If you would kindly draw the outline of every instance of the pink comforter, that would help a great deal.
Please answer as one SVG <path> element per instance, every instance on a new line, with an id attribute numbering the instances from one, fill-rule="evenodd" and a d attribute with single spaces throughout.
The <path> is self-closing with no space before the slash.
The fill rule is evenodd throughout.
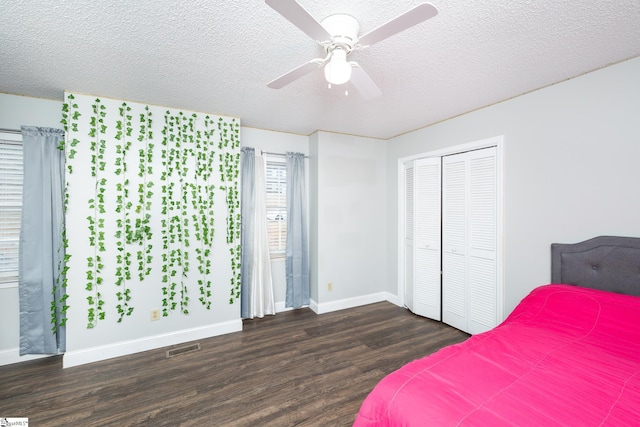
<path id="1" fill-rule="evenodd" d="M 362 404 L 354 426 L 540 426 L 555 425 L 578 426 L 640 426 L 640 298 L 565 285 L 546 285 L 533 290 L 501 325 L 488 332 L 473 336 L 463 343 L 447 347 L 429 356 L 412 362 L 382 379 Z"/>

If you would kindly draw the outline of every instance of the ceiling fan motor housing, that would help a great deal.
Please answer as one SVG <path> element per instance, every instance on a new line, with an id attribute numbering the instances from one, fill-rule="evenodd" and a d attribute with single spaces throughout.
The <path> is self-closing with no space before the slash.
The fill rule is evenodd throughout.
<path id="1" fill-rule="evenodd" d="M 342 47 L 349 53 L 358 41 L 358 35 L 360 30 L 360 26 L 357 20 L 352 16 L 344 14 L 335 14 L 329 16 L 321 21 L 321 24 L 332 37 L 331 42 L 326 45 L 325 49 L 330 52 L 337 47 Z"/>

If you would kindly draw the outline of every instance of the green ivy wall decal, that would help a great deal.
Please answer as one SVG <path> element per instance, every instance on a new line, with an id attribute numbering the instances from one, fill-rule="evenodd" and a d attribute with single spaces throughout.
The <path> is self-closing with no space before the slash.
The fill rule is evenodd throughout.
<path id="1" fill-rule="evenodd" d="M 212 139 L 215 132 L 215 122 L 207 115 L 204 120 L 205 129 L 203 134 L 198 133 L 196 137 L 196 176 L 195 192 L 192 198 L 193 204 L 193 221 L 195 232 L 195 237 L 199 246 L 195 249 L 199 275 L 198 283 L 200 295 L 199 300 L 207 309 L 211 309 L 212 283 L 210 277 L 212 264 L 211 259 L 214 231 L 214 194 L 215 186 L 211 182 L 214 170 L 213 163 L 214 156 L 212 152 L 214 145 Z"/>
<path id="2" fill-rule="evenodd" d="M 69 176 L 73 171 L 72 162 L 77 153 L 77 146 L 80 142 L 77 137 L 70 138 L 70 132 L 76 134 L 78 131 L 78 122 L 81 115 L 78 105 L 73 94 L 69 94 L 63 104 L 62 118 L 61 122 L 63 125 L 65 133 L 64 145 L 59 148 L 65 151 L 65 163 Z M 65 225 L 62 237 L 62 245 L 65 251 L 65 255 L 58 267 L 59 274 L 52 292 L 57 293 L 57 286 L 68 290 L 68 280 L 69 264 L 72 256 L 68 253 L 69 242 Z M 69 295 L 67 291 L 60 301 L 60 312 L 61 318 L 58 318 L 58 309 L 54 301 L 50 307 L 51 317 L 52 331 L 56 332 L 56 321 L 60 327 L 66 325 L 68 319 L 67 314 L 70 307 L 67 303 Z M 66 216 L 69 203 L 69 180 L 65 179 L 63 210 Z"/>
<path id="3" fill-rule="evenodd" d="M 205 310 L 213 309 L 216 290 L 231 285 L 231 304 L 239 295 L 240 273 L 240 220 L 238 187 L 239 169 L 239 120 L 176 110 L 165 110 L 163 122 L 155 123 L 154 116 L 164 114 L 159 108 L 127 102 L 96 98 L 66 93 L 62 116 L 67 136 L 65 140 L 66 169 L 73 191 L 64 198 L 70 209 L 65 214 L 76 223 L 84 218 L 88 227 L 71 227 L 71 252 L 87 261 L 84 268 L 71 263 L 71 269 L 67 269 L 77 281 L 84 279 L 87 305 L 87 328 L 94 328 L 113 313 L 113 319 L 120 323 L 135 312 L 134 303 L 142 296 L 147 306 L 153 307 L 147 296 L 159 297 L 164 317 L 175 311 L 187 314 L 194 310 L 191 299 L 195 295 Z M 226 216 L 226 233 L 216 233 L 216 215 Z M 214 271 L 215 258 L 229 261 L 232 270 Z M 159 171 L 160 182 L 154 182 L 154 168 Z M 156 144 L 160 149 L 157 158 L 154 154 Z M 158 140 L 153 133 L 162 134 Z"/>
<path id="4" fill-rule="evenodd" d="M 162 223 L 163 253 L 163 276 L 162 281 L 164 285 L 162 289 L 164 298 L 162 302 L 163 310 L 163 316 L 168 316 L 169 312 L 175 310 L 178 304 L 176 300 L 178 284 L 177 280 L 183 276 L 182 241 L 182 225 L 179 214 L 181 201 L 181 191 L 179 182 L 177 193 L 175 177 L 180 175 L 180 161 L 181 143 L 179 131 L 175 128 L 179 128 L 178 118 L 167 111 L 165 115 L 165 125 L 163 131 L 163 147 L 162 154 L 164 170 L 160 179 L 165 182 L 162 186 L 162 212 L 163 216 Z"/>
<path id="5" fill-rule="evenodd" d="M 230 123 L 220 118 L 218 122 L 218 128 L 220 135 L 219 147 L 220 151 L 220 171 L 222 184 L 220 188 L 226 192 L 227 212 L 227 242 L 230 246 L 232 275 L 231 282 L 230 305 L 240 296 L 241 273 L 240 222 L 240 206 L 238 184 L 239 176 L 240 150 L 239 125 L 234 118 Z"/>
<path id="6" fill-rule="evenodd" d="M 102 255 L 106 250 L 105 245 L 105 221 L 104 214 L 106 213 L 104 195 L 106 189 L 107 179 L 103 176 L 106 166 L 104 156 L 106 149 L 106 142 L 102 136 L 106 131 L 104 119 L 106 115 L 105 108 L 101 103 L 100 99 L 96 99 L 92 107 L 93 114 L 90 119 L 91 156 L 91 176 L 95 178 L 94 194 L 92 198 L 88 200 L 89 208 L 92 214 L 87 217 L 89 233 L 89 246 L 93 252 L 87 258 L 87 278 L 86 289 L 90 294 L 87 298 L 89 305 L 87 320 L 87 328 L 94 328 L 99 320 L 104 320 L 105 316 L 104 300 L 100 291 L 101 286 L 103 282 L 102 271 L 104 267 Z"/>
<path id="7" fill-rule="evenodd" d="M 74 138 L 69 144 L 67 138 L 70 129 L 77 132 L 77 122 L 80 116 L 77 103 L 75 103 L 73 95 L 69 95 L 63 104 L 61 121 L 65 132 L 65 138 L 60 142 L 59 149 L 64 152 L 68 172 L 71 173 L 72 169 L 70 164 L 76 153 L 75 147 L 79 141 Z M 65 226 L 62 231 L 61 246 L 58 250 L 64 249 L 66 255 L 59 260 L 58 269 L 58 275 L 52 291 L 55 295 L 59 288 L 68 289 L 68 279 L 67 274 L 69 270 L 69 262 L 72 256 L 67 253 L 68 244 L 68 240 Z M 50 308 L 51 322 L 52 326 L 51 330 L 55 333 L 58 326 L 64 326 L 67 322 L 67 312 L 69 308 L 67 301 L 69 296 L 66 292 L 58 303 L 52 301 Z M 68 207 L 69 195 L 69 182 L 65 179 L 65 186 L 63 192 L 63 211 L 66 213 Z"/>
<path id="8" fill-rule="evenodd" d="M 70 160 L 74 159 L 77 152 L 76 146 L 81 142 L 76 137 L 68 138 L 69 132 L 76 134 L 78 131 L 78 121 L 81 114 L 78 106 L 72 93 L 67 96 L 67 102 L 63 103 L 63 110 L 61 123 L 63 124 L 65 132 L 65 141 L 67 141 L 67 147 L 65 147 L 67 169 L 69 173 L 72 173 L 72 168 Z"/>
<path id="9" fill-rule="evenodd" d="M 163 315 L 165 316 L 179 304 L 181 313 L 189 314 L 189 292 L 186 279 L 191 268 L 189 251 L 191 246 L 190 233 L 191 228 L 189 210 L 193 207 L 194 193 L 196 186 L 189 178 L 189 170 L 195 155 L 194 144 L 196 140 L 195 125 L 197 118 L 195 113 L 188 117 L 181 111 L 175 116 L 168 112 L 165 116 L 164 143 L 163 157 L 165 155 L 163 178 L 170 181 L 163 189 L 163 199 L 166 203 L 163 210 L 165 214 L 163 232 L 164 259 L 169 264 L 163 278 L 164 285 L 163 290 Z M 179 302 L 175 299 L 179 297 Z"/>
<path id="10" fill-rule="evenodd" d="M 125 102 L 119 107 L 119 118 L 116 123 L 116 150 L 114 174 L 121 178 L 116 185 L 116 198 L 117 228 L 115 234 L 118 253 L 116 257 L 116 285 L 121 288 L 116 294 L 118 302 L 116 307 L 119 316 L 118 321 L 122 321 L 123 317 L 132 315 L 133 307 L 129 305 L 132 298 L 130 284 L 132 277 L 132 254 L 130 250 L 131 245 L 136 244 L 142 247 L 136 251 L 136 257 L 138 264 L 138 278 L 141 282 L 151 273 L 152 251 L 153 246 L 150 242 L 152 237 L 150 222 L 151 201 L 153 194 L 152 190 L 153 182 L 149 179 L 153 172 L 152 164 L 153 158 L 153 144 L 149 141 L 153 138 L 151 113 L 149 107 L 145 107 L 145 112 L 140 114 L 138 140 L 142 147 L 138 149 L 138 176 L 142 181 L 138 183 L 136 197 L 132 197 L 130 189 L 131 180 L 128 173 L 128 157 L 132 150 L 133 128 L 131 107 Z"/>
<path id="11" fill-rule="evenodd" d="M 153 245 L 150 243 L 152 239 L 151 216 L 151 212 L 153 193 L 152 189 L 154 184 L 150 179 L 153 174 L 153 153 L 154 145 L 151 141 L 153 140 L 152 122 L 152 114 L 146 105 L 144 112 L 140 114 L 139 125 L 139 132 L 138 141 L 143 145 L 138 150 L 139 157 L 138 170 L 138 177 L 142 179 L 138 186 L 138 197 L 135 211 L 138 215 L 135 221 L 135 230 L 132 241 L 140 244 L 143 247 L 137 251 L 138 271 L 139 280 L 143 281 L 145 277 L 151 274 L 153 257 L 152 253 Z"/>
<path id="12" fill-rule="evenodd" d="M 129 181 L 127 164 L 128 160 L 128 155 L 131 149 L 131 134 L 132 130 L 131 121 L 131 108 L 123 102 L 119 109 L 119 116 L 116 122 L 115 148 L 116 152 L 114 166 L 114 173 L 118 178 L 116 185 L 116 201 L 115 212 L 117 216 L 116 220 L 115 243 L 117 251 L 116 258 L 115 284 L 120 288 L 116 293 L 117 301 L 118 322 L 122 321 L 125 315 L 131 315 L 134 309 L 129 304 L 132 297 L 129 285 L 131 278 L 131 254 L 128 249 L 128 245 L 131 226 L 130 212 L 131 208 L 129 193 Z"/>
<path id="13" fill-rule="evenodd" d="M 169 312 L 179 307 L 187 315 L 190 298 L 186 279 L 191 271 L 193 258 L 190 254 L 193 247 L 198 277 L 199 300 L 206 309 L 211 309 L 212 285 L 211 274 L 214 232 L 215 188 L 213 177 L 215 157 L 213 137 L 216 131 L 216 123 L 208 116 L 204 117 L 204 132 L 195 128 L 200 119 L 195 113 L 188 116 L 181 112 L 173 116 L 168 110 L 165 116 L 165 122 L 162 155 L 164 169 L 161 180 L 165 181 L 162 186 L 163 214 L 162 226 L 163 244 L 163 261 L 165 266 L 163 272 L 163 315 L 167 316 Z M 193 241 L 190 230 L 193 230 Z"/>

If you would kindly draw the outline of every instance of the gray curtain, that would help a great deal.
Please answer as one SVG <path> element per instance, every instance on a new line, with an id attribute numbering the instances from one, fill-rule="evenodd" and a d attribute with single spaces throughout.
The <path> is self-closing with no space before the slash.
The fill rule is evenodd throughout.
<path id="1" fill-rule="evenodd" d="M 262 153 L 256 153 L 252 148 L 246 147 L 241 150 L 241 171 L 242 175 L 241 188 L 242 203 L 241 208 L 241 257 L 241 318 L 252 318 L 275 314 L 275 306 L 271 270 L 266 205 L 266 160 Z M 254 170 L 248 170 L 253 166 Z"/>
<path id="2" fill-rule="evenodd" d="M 305 175 L 304 154 L 287 152 L 286 156 L 287 190 L 287 234 L 285 263 L 286 267 L 286 295 L 285 306 L 296 308 L 310 304 L 309 261 L 306 196 L 305 189 Z"/>
<path id="3" fill-rule="evenodd" d="M 246 260 L 254 259 L 254 247 L 252 243 L 254 232 L 254 217 L 253 213 L 255 209 L 255 192 L 254 188 L 255 178 L 255 152 L 254 148 L 244 146 L 241 150 L 241 161 L 240 165 L 241 181 L 241 318 L 249 318 L 250 306 L 249 298 L 250 294 L 249 284 L 253 282 L 251 264 Z"/>
<path id="4" fill-rule="evenodd" d="M 64 301 L 65 290 L 60 284 L 59 272 L 64 268 L 64 217 L 63 206 L 64 184 L 64 153 L 59 146 L 64 137 L 64 132 L 58 129 L 22 126 L 24 175 L 23 186 L 23 201 L 19 256 L 20 345 L 20 355 L 31 354 L 56 354 L 65 351 L 66 343 L 65 327 L 59 325 L 63 315 L 60 311 Z M 55 318 L 52 323 L 52 307 L 55 307 Z"/>

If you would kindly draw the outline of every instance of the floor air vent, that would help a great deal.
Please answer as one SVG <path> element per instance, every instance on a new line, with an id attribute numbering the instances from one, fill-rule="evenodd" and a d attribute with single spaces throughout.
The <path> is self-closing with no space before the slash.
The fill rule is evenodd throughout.
<path id="1" fill-rule="evenodd" d="M 194 352 L 200 350 L 201 348 L 199 343 L 195 343 L 197 344 L 193 344 L 168 350 L 166 353 L 166 358 L 170 358 L 188 353 Z"/>

